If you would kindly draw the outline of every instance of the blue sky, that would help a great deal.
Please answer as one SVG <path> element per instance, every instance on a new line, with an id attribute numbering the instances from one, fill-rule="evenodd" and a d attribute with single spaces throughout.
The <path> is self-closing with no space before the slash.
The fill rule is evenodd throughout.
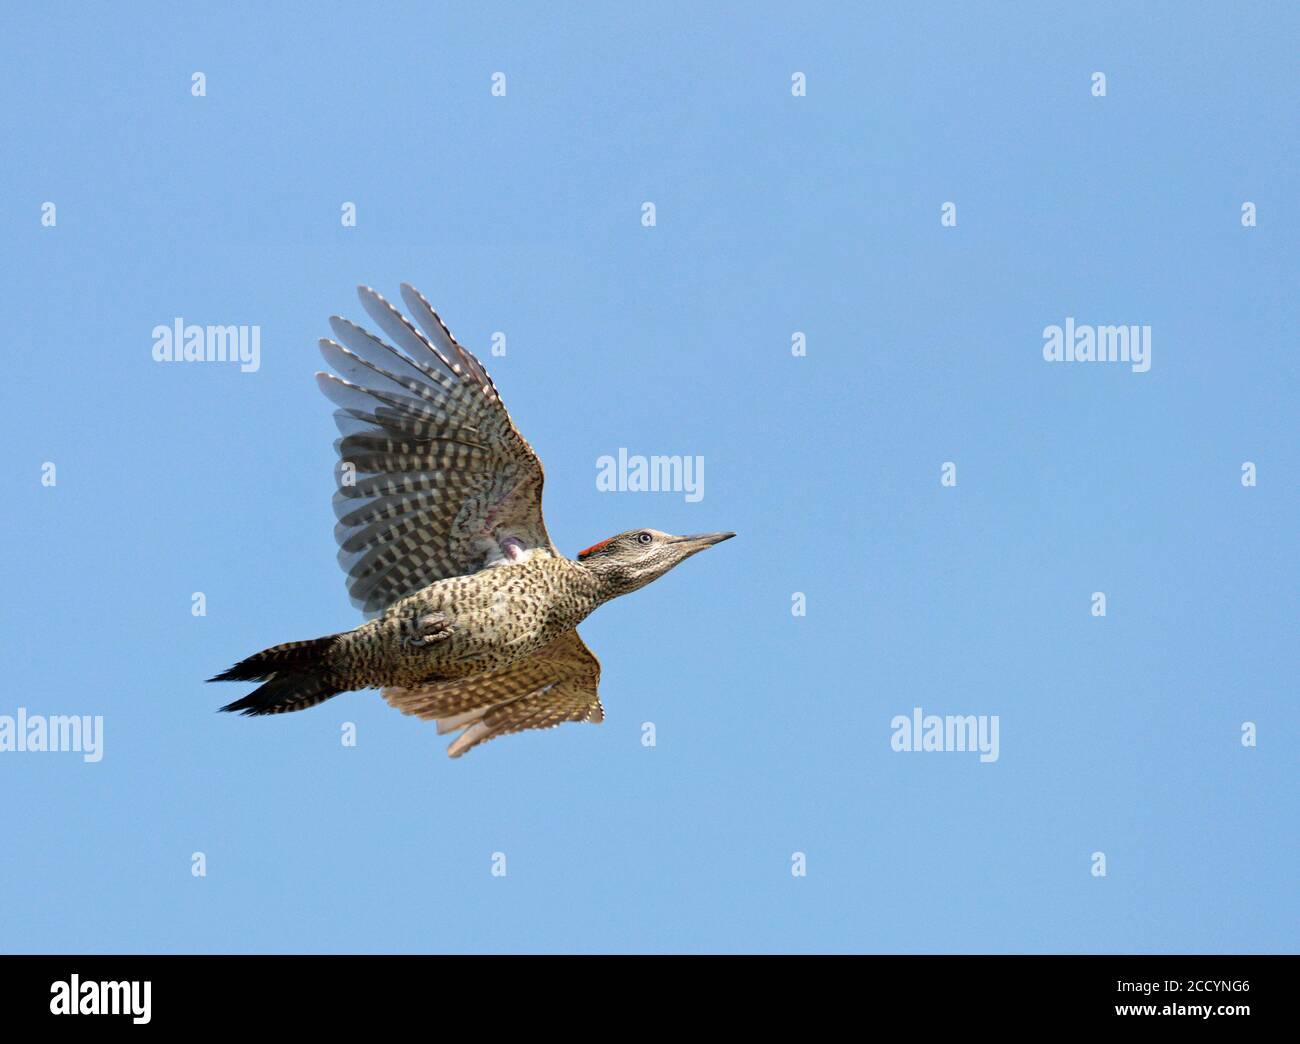
<path id="1" fill-rule="evenodd" d="M 494 7 L 473 17 L 420 4 L 376 9 L 81 7 L 5 12 L 0 245 L 4 263 L 9 490 L 3 715 L 103 715 L 103 760 L 68 753 L 0 752 L 0 949 L 7 951 L 1295 951 L 1297 944 L 1296 553 L 1297 17 L 1293 5 L 1016 5 L 756 6 L 750 11 Z M 260 647 L 355 626 L 332 541 L 333 421 L 311 378 L 331 312 L 364 320 L 353 287 L 366 282 L 392 297 L 403 280 L 421 287 L 462 341 L 483 355 L 511 412 L 546 464 L 548 528 L 566 554 L 632 526 L 741 534 L 588 620 L 581 632 L 602 661 L 606 722 L 505 738 L 450 762 L 434 730 L 359 692 L 302 713 L 250 721 L 213 712 L 246 689 L 201 680 Z M 261 368 L 154 362 L 151 330 L 174 321 L 260 326 Z M 1043 328 L 1065 322 L 1151 326 L 1152 368 L 1044 361 Z M 619 450 L 704 457 L 705 495 L 600 492 L 595 460 Z M 923 712 L 999 717 L 1000 756 L 891 750 L 892 718 Z M 508 335 L 504 358 L 486 354 L 494 331 Z"/>

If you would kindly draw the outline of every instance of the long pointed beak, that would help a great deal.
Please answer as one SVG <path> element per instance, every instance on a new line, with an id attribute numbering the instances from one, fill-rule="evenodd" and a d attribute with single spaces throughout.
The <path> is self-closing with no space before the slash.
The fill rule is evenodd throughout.
<path id="1" fill-rule="evenodd" d="M 682 536 L 676 538 L 675 543 L 681 543 L 689 545 L 689 550 L 693 553 L 734 537 L 734 532 L 711 533 Z"/>

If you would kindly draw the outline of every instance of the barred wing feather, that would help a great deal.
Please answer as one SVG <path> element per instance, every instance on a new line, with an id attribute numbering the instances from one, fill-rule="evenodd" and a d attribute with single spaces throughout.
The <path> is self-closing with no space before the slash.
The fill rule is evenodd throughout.
<path id="1" fill-rule="evenodd" d="M 322 354 L 334 373 L 317 373 L 318 385 L 336 406 L 335 419 L 342 437 L 334 443 L 340 458 L 335 505 L 340 562 L 347 574 L 352 603 L 371 616 L 436 580 L 473 573 L 504 560 L 502 546 L 508 539 L 524 550 L 555 555 L 542 515 L 543 468 L 534 451 L 513 424 L 492 381 L 478 360 L 456 341 L 422 295 L 403 284 L 402 296 L 414 323 L 368 286 L 358 290 L 364 308 L 391 343 L 338 316 L 330 319 L 335 338 L 320 341 Z"/>
<path id="2" fill-rule="evenodd" d="M 440 734 L 465 730 L 449 745 L 448 755 L 455 758 L 483 742 L 514 732 L 552 727 L 565 722 L 584 721 L 599 723 L 605 715 L 598 694 L 600 663 L 574 629 L 532 654 L 505 666 L 465 678 L 440 681 L 410 688 L 390 687 L 382 690 L 386 701 L 406 714 L 437 721 Z"/>

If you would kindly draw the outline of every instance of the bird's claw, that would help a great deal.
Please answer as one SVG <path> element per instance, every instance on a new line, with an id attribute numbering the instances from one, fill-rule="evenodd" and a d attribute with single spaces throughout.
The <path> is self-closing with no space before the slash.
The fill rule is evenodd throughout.
<path id="1" fill-rule="evenodd" d="M 404 637 L 402 642 L 409 647 L 418 648 L 427 646 L 449 637 L 453 629 L 450 620 L 443 614 L 438 613 L 427 615 L 415 621 L 415 628 L 414 633 Z"/>

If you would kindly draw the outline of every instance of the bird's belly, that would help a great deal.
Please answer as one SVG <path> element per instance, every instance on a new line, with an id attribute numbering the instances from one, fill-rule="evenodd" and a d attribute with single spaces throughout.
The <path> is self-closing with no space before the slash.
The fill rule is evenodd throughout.
<path id="1" fill-rule="evenodd" d="M 472 673 L 507 664 L 528 655 L 547 644 L 554 636 L 554 628 L 547 625 L 546 617 L 527 612 L 512 612 L 509 606 L 501 606 L 490 610 L 469 612 L 453 618 L 451 639 L 446 653 L 448 666 L 460 668 L 463 673 Z"/>
<path id="2" fill-rule="evenodd" d="M 435 678 L 447 679 L 480 673 L 505 665 L 532 654 L 575 625 L 577 621 L 568 619 L 571 614 L 558 610 L 541 600 L 499 591 L 487 599 L 457 606 L 433 601 L 412 607 L 414 613 L 406 616 L 407 629 L 430 616 L 442 614 L 449 626 L 445 637 L 424 645 L 402 643 L 399 660 L 386 683 L 409 685 Z"/>
<path id="3" fill-rule="evenodd" d="M 379 629 L 373 637 L 385 651 L 377 656 L 385 662 L 372 676 L 385 675 L 371 684 L 408 686 L 423 681 L 461 677 L 499 668 L 535 652 L 577 625 L 595 606 L 593 599 L 583 597 L 553 560 L 532 555 L 526 562 L 498 565 L 470 576 L 450 578 L 433 584 L 397 602 L 382 616 L 366 626 Z"/>

